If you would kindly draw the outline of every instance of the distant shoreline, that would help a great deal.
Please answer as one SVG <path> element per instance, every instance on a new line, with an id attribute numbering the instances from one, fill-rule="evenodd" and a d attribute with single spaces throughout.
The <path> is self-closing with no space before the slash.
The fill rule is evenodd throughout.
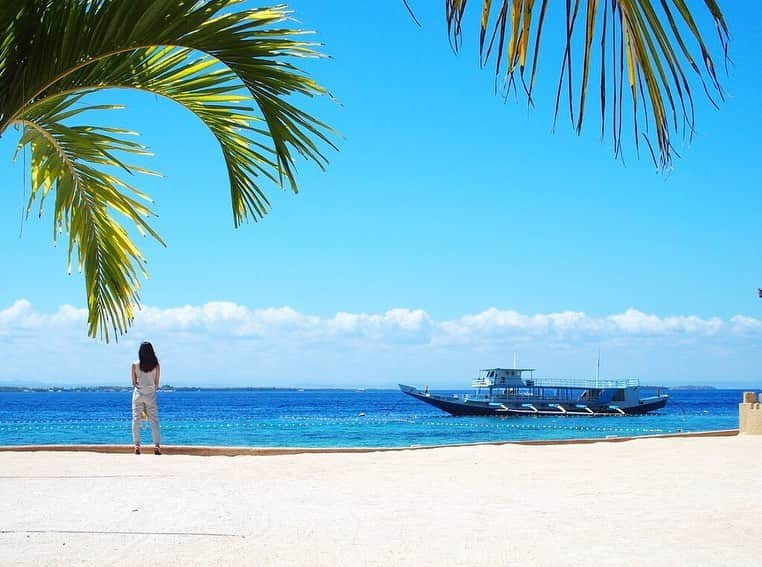
<path id="1" fill-rule="evenodd" d="M 212 387 L 180 386 L 176 387 L 169 385 L 159 387 L 160 392 L 182 392 L 205 391 L 236 391 L 301 392 L 336 391 L 393 391 L 395 388 L 362 388 L 340 387 L 332 388 L 328 387 L 310 388 L 286 387 L 246 387 L 242 386 L 230 387 Z M 131 386 L 73 386 L 69 387 L 55 386 L 46 387 L 36 386 L 0 386 L 0 393 L 5 392 L 111 392 L 133 391 Z"/>
<path id="2" fill-rule="evenodd" d="M 347 392 L 380 391 L 393 391 L 397 388 L 329 387 L 314 387 L 310 388 L 292 387 L 258 386 L 237 386 L 225 387 L 203 386 L 176 386 L 166 385 L 160 387 L 159 392 L 199 392 L 218 391 L 241 392 L 245 391 L 256 392 Z M 132 386 L 0 386 L 0 393 L 15 392 L 113 392 L 132 391 Z M 678 391 L 705 391 L 728 390 L 743 390 L 749 387 L 719 387 L 708 385 L 688 385 L 666 386 L 640 385 L 645 389 L 656 389 Z M 465 389 L 440 388 L 441 391 L 460 391 Z"/>

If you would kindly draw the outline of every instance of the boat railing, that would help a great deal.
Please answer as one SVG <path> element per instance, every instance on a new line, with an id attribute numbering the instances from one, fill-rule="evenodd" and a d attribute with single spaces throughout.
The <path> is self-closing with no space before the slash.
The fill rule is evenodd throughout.
<path id="1" fill-rule="evenodd" d="M 505 379 L 485 378 L 477 378 L 471 381 L 472 388 L 487 388 L 492 387 L 496 388 L 515 387 L 520 387 L 524 384 L 520 379 L 514 378 Z"/>
<path id="2" fill-rule="evenodd" d="M 555 379 L 545 378 L 527 379 L 521 384 L 509 383 L 511 384 L 497 383 L 491 378 L 479 378 L 472 381 L 472 388 L 476 389 L 483 388 L 505 388 L 528 387 L 559 388 L 600 389 L 618 389 L 630 387 L 635 387 L 639 385 L 639 381 L 635 379 L 604 380 L 588 379 Z"/>
<path id="3" fill-rule="evenodd" d="M 639 381 L 635 379 L 604 380 L 596 379 L 558 379 L 539 378 L 532 380 L 526 380 L 527 387 L 560 388 L 608 389 L 617 389 L 631 387 L 635 387 L 639 385 Z"/>
<path id="4" fill-rule="evenodd" d="M 518 394 L 520 393 L 508 395 L 495 395 L 491 396 L 484 394 L 467 394 L 463 395 L 463 400 L 468 401 L 493 402 L 499 403 L 514 402 L 523 402 L 546 403 L 556 402 L 573 403 L 597 403 L 601 398 L 595 395 L 583 398 L 569 391 L 562 394 L 548 395 Z M 453 394 L 452 398 L 459 398 L 460 396 Z"/>

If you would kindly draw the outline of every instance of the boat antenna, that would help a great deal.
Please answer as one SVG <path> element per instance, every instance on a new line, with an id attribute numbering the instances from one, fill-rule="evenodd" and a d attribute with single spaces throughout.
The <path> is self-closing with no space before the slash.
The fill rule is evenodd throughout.
<path id="1" fill-rule="evenodd" d="M 600 381 L 599 380 L 600 374 L 600 349 L 599 347 L 598 352 L 596 368 L 596 382 Z"/>

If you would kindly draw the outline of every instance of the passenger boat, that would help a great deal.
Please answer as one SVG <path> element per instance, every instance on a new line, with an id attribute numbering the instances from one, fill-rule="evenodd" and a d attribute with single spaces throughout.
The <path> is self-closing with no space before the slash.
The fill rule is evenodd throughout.
<path id="1" fill-rule="evenodd" d="M 535 369 L 513 369 L 493 368 L 480 371 L 479 376 L 471 383 L 476 393 L 465 395 L 447 395 L 430 393 L 427 386 L 422 392 L 413 386 L 399 384 L 400 390 L 404 393 L 456 416 L 475 415 L 517 416 L 522 415 L 547 416 L 615 416 L 644 414 L 663 408 L 668 401 L 669 395 L 658 393 L 654 396 L 641 397 L 639 383 L 636 379 L 614 380 L 589 379 L 573 380 L 555 380 L 534 378 Z"/>

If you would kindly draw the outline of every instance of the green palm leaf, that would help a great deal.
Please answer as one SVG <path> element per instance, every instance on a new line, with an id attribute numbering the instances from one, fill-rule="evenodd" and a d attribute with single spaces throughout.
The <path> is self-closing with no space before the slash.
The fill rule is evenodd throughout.
<path id="1" fill-rule="evenodd" d="M 581 132 L 594 59 L 600 66 L 601 137 L 605 133 L 607 109 L 611 108 L 611 132 L 615 157 L 621 156 L 623 121 L 627 116 L 623 110 L 622 95 L 625 83 L 629 91 L 636 151 L 641 134 L 659 168 L 663 170 L 670 166 L 675 152 L 672 141 L 674 135 L 681 132 L 691 138 L 694 131 L 694 106 L 689 74 L 695 76 L 714 105 L 713 94 L 721 99 L 724 95 L 718 79 L 714 60 L 694 17 L 697 8 L 689 9 L 684 0 L 566 0 L 563 7 L 560 2 L 552 3 L 557 16 L 565 16 L 565 38 L 555 104 L 555 116 L 558 116 L 562 94 L 565 86 L 571 120 L 577 133 Z M 503 77 L 507 89 L 515 87 L 517 77 L 524 86 L 529 102 L 533 104 L 533 94 L 546 14 L 551 3 L 547 0 L 481 0 L 480 49 L 483 65 L 494 55 L 496 77 Z M 445 0 L 448 28 L 452 43 L 456 50 L 461 46 L 463 20 L 467 12 L 467 0 Z M 718 31 L 723 54 L 727 56 L 728 29 L 717 0 L 703 0 Z M 690 50 L 689 37 L 703 62 L 703 72 Z M 575 59 L 574 49 L 581 45 L 581 57 Z M 531 59 L 528 80 L 524 74 Z"/>
<path id="2" fill-rule="evenodd" d="M 270 185 L 287 186 L 296 193 L 295 156 L 300 155 L 324 168 L 327 164 L 322 147 L 332 147 L 330 127 L 296 107 L 290 95 L 321 96 L 328 93 L 291 63 L 294 59 L 321 57 L 313 43 L 302 40 L 305 32 L 278 27 L 289 17 L 285 7 L 239 9 L 236 0 L 30 0 L 16 5 L 2 3 L 0 16 L 0 136 L 13 124 L 23 128 L 19 147 L 29 147 L 32 159 L 32 202 L 39 199 L 40 207 L 50 192 L 55 191 L 54 232 L 68 232 L 70 264 L 75 251 L 86 281 L 90 335 L 106 338 L 127 331 L 139 302 L 139 274 L 144 272 L 145 260 L 121 223 L 125 220 L 158 239 L 146 220 L 151 214 L 145 197 L 123 178 L 147 171 L 123 161 L 124 157 L 144 154 L 146 149 L 129 139 L 126 131 L 71 124 L 93 111 L 117 108 L 110 106 L 76 108 L 82 96 L 99 90 L 124 88 L 144 90 L 170 99 L 190 110 L 208 127 L 221 146 L 229 177 L 234 224 L 263 217 L 270 207 L 265 191 Z"/>
<path id="3" fill-rule="evenodd" d="M 83 126 L 66 126 L 64 120 L 95 110 L 115 109 L 119 107 L 89 106 L 77 108 L 73 106 L 86 92 L 75 96 L 50 98 L 31 109 L 18 121 L 23 127 L 19 148 L 29 145 L 31 157 L 31 191 L 28 209 L 38 200 L 40 215 L 47 197 L 54 189 L 54 241 L 63 230 L 68 233 L 69 271 L 74 251 L 78 253 L 78 268 L 84 272 L 88 301 L 91 333 L 101 330 L 108 341 L 109 335 L 109 321 L 115 330 L 125 332 L 133 315 L 133 306 L 138 300 L 137 292 L 139 288 L 138 272 L 142 270 L 144 259 L 114 215 L 119 214 L 134 222 L 138 229 L 161 241 L 145 220 L 152 213 L 146 205 L 147 197 L 121 179 L 102 170 L 102 166 L 119 168 L 130 174 L 147 171 L 122 161 L 121 155 L 141 155 L 147 153 L 143 146 L 127 138 L 131 133 L 120 129 Z"/>

